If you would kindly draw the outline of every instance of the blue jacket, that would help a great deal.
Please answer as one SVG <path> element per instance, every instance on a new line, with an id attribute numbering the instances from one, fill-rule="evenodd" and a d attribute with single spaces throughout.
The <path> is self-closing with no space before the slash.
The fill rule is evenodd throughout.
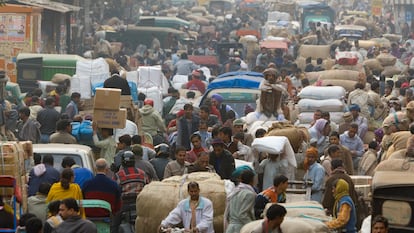
<path id="1" fill-rule="evenodd" d="M 28 189 L 28 196 L 35 196 L 38 191 L 40 184 L 44 183 L 48 183 L 52 185 L 60 180 L 60 174 L 58 170 L 57 170 L 53 167 L 49 165 L 45 165 L 46 170 L 42 175 L 38 176 L 35 175 L 34 170 L 34 169 L 31 170 L 29 174 Z"/>
<path id="2" fill-rule="evenodd" d="M 351 211 L 349 220 L 347 224 L 345 225 L 344 230 L 347 230 L 342 232 L 351 233 L 355 233 L 357 232 L 356 225 L 357 219 L 356 215 L 356 211 L 355 206 L 350 196 L 348 195 L 343 197 L 342 197 L 339 202 L 336 210 L 338 212 L 341 205 L 345 203 L 351 206 Z"/>

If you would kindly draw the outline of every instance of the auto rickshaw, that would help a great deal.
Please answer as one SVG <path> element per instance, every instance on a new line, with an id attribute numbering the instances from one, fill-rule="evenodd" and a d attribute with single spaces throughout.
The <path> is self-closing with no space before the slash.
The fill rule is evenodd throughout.
<path id="1" fill-rule="evenodd" d="M 372 216 L 382 215 L 388 219 L 389 223 L 389 233 L 410 233 L 414 232 L 414 173 L 406 171 L 376 171 L 373 177 L 372 188 Z M 410 162 L 407 161 L 406 165 L 410 167 Z"/>
<path id="2" fill-rule="evenodd" d="M 365 26 L 351 25 L 337 25 L 339 26 L 335 26 L 335 31 L 334 36 L 335 40 L 343 39 L 345 38 L 349 40 L 358 40 L 365 39 L 367 31 L 367 29 Z"/>

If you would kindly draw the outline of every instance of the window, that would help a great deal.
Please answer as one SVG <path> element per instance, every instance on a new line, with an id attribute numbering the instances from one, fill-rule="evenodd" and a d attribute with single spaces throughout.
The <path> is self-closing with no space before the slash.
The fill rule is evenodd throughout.
<path id="1" fill-rule="evenodd" d="M 383 203 L 382 208 L 382 215 L 388 219 L 390 224 L 400 225 L 402 226 L 406 226 L 410 223 L 412 212 L 411 206 L 408 202 L 388 200 Z"/>

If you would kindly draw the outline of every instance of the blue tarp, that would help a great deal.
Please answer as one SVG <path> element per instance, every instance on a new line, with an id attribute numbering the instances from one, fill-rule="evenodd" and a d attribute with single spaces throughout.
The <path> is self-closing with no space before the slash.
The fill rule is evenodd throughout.
<path id="1" fill-rule="evenodd" d="M 209 84 L 207 88 L 207 92 L 212 89 L 223 88 L 238 88 L 257 89 L 259 86 L 263 78 L 263 74 L 262 73 L 252 72 L 228 72 L 230 73 L 226 73 L 219 76 Z"/>

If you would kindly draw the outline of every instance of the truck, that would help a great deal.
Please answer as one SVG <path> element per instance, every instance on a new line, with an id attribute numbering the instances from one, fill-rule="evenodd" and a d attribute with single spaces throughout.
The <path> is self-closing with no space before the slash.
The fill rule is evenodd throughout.
<path id="1" fill-rule="evenodd" d="M 310 30 L 309 23 L 311 22 L 315 23 L 320 22 L 326 24 L 332 24 L 335 22 L 335 18 L 336 12 L 330 6 L 322 2 L 304 0 L 306 1 L 296 1 L 296 7 L 295 16 L 296 20 L 300 22 L 301 28 L 302 33 L 306 33 Z"/>

